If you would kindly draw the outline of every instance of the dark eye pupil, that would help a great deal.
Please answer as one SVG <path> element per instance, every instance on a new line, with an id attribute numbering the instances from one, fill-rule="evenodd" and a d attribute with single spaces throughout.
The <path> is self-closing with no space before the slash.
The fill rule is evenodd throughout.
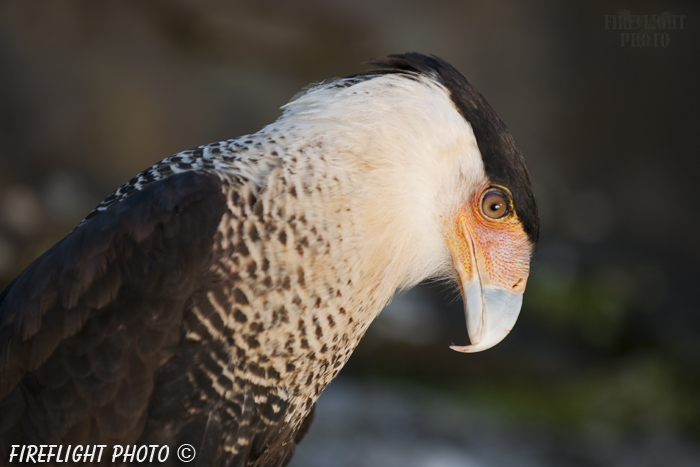
<path id="1" fill-rule="evenodd" d="M 499 210 L 501 206 L 501 204 L 497 203 L 493 203 L 492 205 L 491 203 L 490 209 L 495 212 Z"/>

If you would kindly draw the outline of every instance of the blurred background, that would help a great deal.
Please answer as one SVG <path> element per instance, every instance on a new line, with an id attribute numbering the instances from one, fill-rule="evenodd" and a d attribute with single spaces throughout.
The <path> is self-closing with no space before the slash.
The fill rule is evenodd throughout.
<path id="1" fill-rule="evenodd" d="M 450 351 L 447 345 L 468 343 L 460 296 L 439 285 L 425 284 L 397 298 L 378 318 L 340 376 L 319 399 L 316 422 L 291 466 L 472 467 L 527 466 L 700 466 L 700 241 L 698 114 L 700 74 L 700 4 L 689 1 L 608 2 L 400 0 L 201 1 L 195 0 L 51 1 L 0 1 L 0 290 L 36 257 L 71 230 L 100 200 L 136 173 L 174 152 L 256 131 L 279 116 L 279 107 L 307 83 L 362 71 L 366 59 L 410 50 L 439 55 L 455 65 L 479 88 L 511 130 L 529 164 L 541 209 L 542 235 L 519 322 L 505 342 L 483 354 L 465 355 Z M 612 18 L 631 14 L 676 17 L 675 30 L 620 30 Z"/>

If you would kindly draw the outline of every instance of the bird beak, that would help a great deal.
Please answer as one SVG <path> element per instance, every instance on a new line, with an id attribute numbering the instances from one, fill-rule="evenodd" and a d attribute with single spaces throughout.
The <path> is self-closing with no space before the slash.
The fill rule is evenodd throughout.
<path id="1" fill-rule="evenodd" d="M 528 275 L 531 247 L 524 232 L 516 219 L 508 225 L 502 223 L 495 226 L 487 226 L 468 215 L 462 215 L 458 222 L 456 241 L 448 242 L 452 255 L 454 265 L 459 275 L 460 285 L 465 307 L 466 322 L 471 345 L 449 347 L 455 351 L 469 353 L 478 352 L 491 348 L 503 340 L 514 326 L 520 311 Z"/>
<path id="2" fill-rule="evenodd" d="M 510 291 L 495 287 L 483 287 L 477 279 L 462 288 L 466 320 L 469 337 L 472 344 L 464 346 L 451 346 L 450 348 L 459 352 L 472 353 L 482 351 L 490 348 L 501 342 L 513 328 L 520 312 L 523 297 L 523 293 L 511 293 Z"/>

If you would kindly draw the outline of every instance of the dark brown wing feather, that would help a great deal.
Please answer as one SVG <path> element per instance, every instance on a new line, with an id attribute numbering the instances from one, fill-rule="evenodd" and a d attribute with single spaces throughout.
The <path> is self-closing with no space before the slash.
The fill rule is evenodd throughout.
<path id="1" fill-rule="evenodd" d="M 2 294 L 0 304 L 0 429 L 0 450 L 5 460 L 9 444 L 64 444 L 93 442 L 125 444 L 136 442 L 145 424 L 157 370 L 171 358 L 174 346 L 180 342 L 183 316 L 188 299 L 202 284 L 203 278 L 211 263 L 213 237 L 225 207 L 220 184 L 213 176 L 187 172 L 148 186 L 83 224 L 30 265 Z"/>
<path id="2" fill-rule="evenodd" d="M 187 172 L 153 183 L 94 216 L 31 264 L 0 296 L 0 456 L 7 461 L 11 444 L 106 444 L 110 454 L 112 445 L 157 444 L 171 447 L 167 465 L 181 465 L 174 451 L 185 442 L 197 448 L 197 465 L 279 467 L 287 463 L 309 423 L 300 430 L 283 423 L 286 402 L 269 393 L 266 404 L 256 405 L 253 397 L 263 389 L 242 378 L 234 383 L 224 375 L 224 368 L 245 363 L 231 360 L 232 348 L 220 337 L 194 341 L 186 339 L 186 326 L 197 326 L 194 306 L 205 316 L 214 312 L 206 296 L 233 284 L 211 273 L 213 245 L 216 229 L 226 208 L 220 180 L 210 175 Z M 249 441 L 243 446 L 237 441 L 243 437 Z M 272 404 L 283 410 L 271 411 Z"/>

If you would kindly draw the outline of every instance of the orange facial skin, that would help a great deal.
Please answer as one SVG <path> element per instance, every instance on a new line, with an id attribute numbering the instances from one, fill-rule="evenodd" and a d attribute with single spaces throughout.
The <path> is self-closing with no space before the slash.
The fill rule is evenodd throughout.
<path id="1" fill-rule="evenodd" d="M 480 278 L 482 286 L 492 286 L 504 289 L 514 293 L 522 293 L 525 289 L 529 272 L 530 258 L 532 250 L 529 240 L 516 214 L 510 201 L 509 214 L 499 219 L 491 219 L 484 214 L 481 207 L 482 196 L 492 185 L 484 185 L 482 189 L 477 191 L 473 198 L 457 215 L 456 224 L 450 229 L 453 233 L 447 239 L 455 264 L 463 284 Z M 509 194 L 508 190 L 502 187 L 496 187 Z"/>

